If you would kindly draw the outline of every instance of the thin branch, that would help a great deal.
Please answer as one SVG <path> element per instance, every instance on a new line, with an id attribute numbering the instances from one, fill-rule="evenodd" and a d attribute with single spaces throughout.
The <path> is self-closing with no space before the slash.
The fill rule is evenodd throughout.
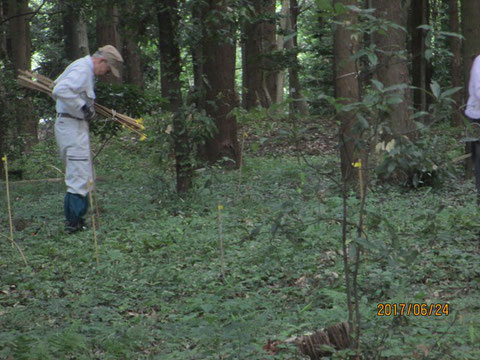
<path id="1" fill-rule="evenodd" d="M 5 19 L 0 22 L 0 26 L 9 21 L 15 18 L 31 15 L 32 15 L 29 20 L 30 21 L 39 13 L 42 7 L 46 4 L 47 0 L 43 0 L 42 4 L 35 10 L 30 12 L 18 14 L 11 16 Z"/>

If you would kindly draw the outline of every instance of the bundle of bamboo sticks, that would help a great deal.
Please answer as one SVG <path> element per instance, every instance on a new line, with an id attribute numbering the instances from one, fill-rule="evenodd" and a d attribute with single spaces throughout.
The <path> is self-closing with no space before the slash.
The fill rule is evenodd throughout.
<path id="1" fill-rule="evenodd" d="M 118 113 L 114 110 L 108 108 L 97 103 L 94 104 L 96 113 L 105 118 L 116 121 L 129 130 L 141 136 L 141 140 L 145 140 L 146 136 L 142 131 L 144 127 L 141 122 L 123 114 Z M 39 91 L 48 95 L 52 95 L 52 91 L 55 85 L 53 81 L 45 76 L 28 71 L 19 70 L 19 74 L 17 78 L 18 84 L 29 89 Z"/>

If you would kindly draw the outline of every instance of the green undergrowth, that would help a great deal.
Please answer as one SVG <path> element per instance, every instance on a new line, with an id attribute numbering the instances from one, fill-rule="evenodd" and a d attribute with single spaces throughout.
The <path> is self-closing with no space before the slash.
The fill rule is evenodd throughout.
<path id="1" fill-rule="evenodd" d="M 101 224 L 98 230 L 99 265 L 96 264 L 92 229 L 71 236 L 64 233 L 62 205 L 64 190 L 62 182 L 11 183 L 13 219 L 24 228 L 15 231 L 15 239 L 29 263 L 26 268 L 17 250 L 10 246 L 7 213 L 2 211 L 0 253 L 0 358 L 29 359 L 304 359 L 292 344 L 273 356 L 261 348 L 270 340 L 281 341 L 348 320 L 341 251 L 341 227 L 342 199 L 335 184 L 296 159 L 288 157 L 247 158 L 242 172 L 210 168 L 197 171 L 194 190 L 183 200 L 173 194 L 173 177 L 167 172 L 160 171 L 147 144 L 114 139 L 97 158 L 97 193 Z M 480 359 L 479 270 L 480 228 L 472 184 L 447 183 L 440 189 L 422 188 L 415 191 L 376 186 L 368 196 L 367 238 L 358 240 L 364 248 L 359 280 L 360 304 L 363 325 L 362 352 L 365 359 Z M 449 303 L 449 316 L 377 316 L 378 303 Z M 37 179 L 60 175 L 52 166 L 61 168 L 52 144 L 46 143 L 27 160 L 31 163 L 27 177 Z M 335 163 L 331 157 L 310 157 L 310 161 L 323 171 L 337 171 Z M 359 201 L 353 193 L 348 202 L 351 222 L 357 221 Z M 220 224 L 225 251 L 225 276 L 223 280 L 219 241 Z M 346 358 L 348 354 L 336 353 L 333 358 Z M 3 189 L 0 198 L 5 210 L 5 194 Z M 352 230 L 348 241 L 356 241 Z"/>

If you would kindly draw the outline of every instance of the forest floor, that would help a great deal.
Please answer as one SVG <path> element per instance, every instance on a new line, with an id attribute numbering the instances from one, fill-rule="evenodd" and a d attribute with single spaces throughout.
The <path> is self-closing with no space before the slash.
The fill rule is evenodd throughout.
<path id="1" fill-rule="evenodd" d="M 299 147 L 291 147 L 275 129 L 275 137 L 250 135 L 244 145 L 246 154 L 242 173 L 211 167 L 197 173 L 193 191 L 183 200 L 173 195 L 173 177 L 156 165 L 151 145 L 118 139 L 111 142 L 97 159 L 96 172 L 103 180 L 96 184 L 100 216 L 97 232 L 99 261 L 97 266 L 92 229 L 68 236 L 63 229 L 63 207 L 64 186 L 62 182 L 12 182 L 10 187 L 16 240 L 29 264 L 25 267 L 17 250 L 10 245 L 7 211 L 0 212 L 0 359 L 305 359 L 298 349 L 286 340 L 342 322 L 348 319 L 342 255 L 341 232 L 342 196 L 336 184 L 322 173 L 338 171 L 333 134 L 317 125 L 298 135 L 310 138 L 301 150 L 306 157 L 299 157 Z M 480 320 L 480 221 L 472 182 L 446 177 L 440 186 L 409 190 L 373 183 L 367 201 L 366 232 L 359 275 L 359 308 L 362 316 L 361 353 L 363 359 L 480 359 Z M 28 179 L 59 177 L 56 168 L 61 169 L 52 140 L 43 142 L 25 161 Z M 378 316 L 379 304 L 404 304 L 440 304 L 443 311 L 435 315 Z M 358 220 L 359 199 L 350 195 L 348 202 L 351 223 Z M 265 351 L 270 340 L 278 342 L 278 351 Z M 223 266 L 218 234 L 223 240 L 225 258 Z M 348 351 L 332 354 L 335 359 L 348 358 Z M 0 202 L 6 210 L 3 181 Z M 349 242 L 356 241 L 356 231 L 350 231 Z"/>

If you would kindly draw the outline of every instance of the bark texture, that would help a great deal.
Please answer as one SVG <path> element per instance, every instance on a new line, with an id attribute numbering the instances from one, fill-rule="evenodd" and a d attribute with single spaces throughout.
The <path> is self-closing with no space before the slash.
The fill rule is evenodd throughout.
<path id="1" fill-rule="evenodd" d="M 298 60 L 297 54 L 298 50 L 298 17 L 300 13 L 300 8 L 297 0 L 290 0 L 290 16 L 288 24 L 289 29 L 294 35 L 290 40 L 285 43 L 285 48 L 291 50 L 293 58 L 291 62 L 293 65 L 289 69 L 289 91 L 290 97 L 294 100 L 291 107 L 291 112 L 297 112 L 303 116 L 307 116 L 309 113 L 308 104 L 302 93 L 302 88 L 299 76 L 299 70 L 300 66 Z"/>
<path id="2" fill-rule="evenodd" d="M 243 53 L 244 59 L 244 70 L 243 86 L 245 91 L 244 104 L 247 109 L 257 106 L 268 107 L 277 101 L 277 75 L 278 69 L 275 69 L 274 63 L 270 57 L 276 48 L 275 0 L 257 0 L 252 3 L 254 7 L 254 13 L 251 22 L 246 22 L 244 26 L 244 49 Z"/>
<path id="3" fill-rule="evenodd" d="M 181 88 L 182 86 L 180 78 L 181 72 L 181 64 L 180 49 L 177 40 L 177 29 L 179 21 L 177 4 L 177 0 L 166 0 L 158 2 L 159 45 L 161 64 L 161 78 L 162 96 L 169 100 L 169 109 L 173 115 L 173 131 L 176 168 L 177 192 L 183 194 L 187 192 L 191 186 L 192 176 L 192 168 L 189 161 L 190 151 L 189 141 L 182 108 L 182 97 Z"/>
<path id="4" fill-rule="evenodd" d="M 376 73 L 377 79 L 387 87 L 399 84 L 406 84 L 406 89 L 396 91 L 404 100 L 398 104 L 392 105 L 388 114 L 389 126 L 394 135 L 405 135 L 409 137 L 413 137 L 414 124 L 411 117 L 412 96 L 410 88 L 411 82 L 406 57 L 407 35 L 404 30 L 394 28 L 390 28 L 386 34 L 376 33 L 373 38 L 378 50 L 378 55 L 379 65 Z M 406 28 L 407 11 L 406 6 L 403 1 L 375 0 L 373 2 L 376 12 L 376 16 L 402 27 Z"/>
<path id="5" fill-rule="evenodd" d="M 8 23 L 9 31 L 9 38 L 7 38 L 7 50 L 12 64 L 15 70 L 30 70 L 31 45 L 29 21 L 27 16 L 23 15 L 29 12 L 28 0 L 9 0 L 7 6 L 7 17 L 11 18 Z M 26 94 L 20 98 L 15 99 L 17 141 L 21 151 L 29 152 L 33 144 L 37 143 L 37 122 L 34 114 L 32 98 Z"/>
<path id="6" fill-rule="evenodd" d="M 237 106 L 238 100 L 235 91 L 235 69 L 236 47 L 233 38 L 234 28 L 223 15 L 229 11 L 228 1 L 218 0 L 207 0 L 207 14 L 204 24 L 206 28 L 205 37 L 202 45 L 204 58 L 203 73 L 206 83 L 205 99 L 206 101 L 205 110 L 214 120 L 218 130 L 213 138 L 208 139 L 206 143 L 206 151 L 207 159 L 211 162 L 216 162 L 226 157 L 233 160 L 236 167 L 240 162 L 240 155 L 237 134 L 237 125 L 235 117 L 229 113 Z"/>
<path id="7" fill-rule="evenodd" d="M 461 39 L 452 36 L 451 41 L 452 62 L 451 66 L 452 87 L 462 87 L 463 83 L 462 58 L 462 44 Z M 459 11 L 458 0 L 449 0 L 449 13 L 450 31 L 457 33 L 461 33 L 459 17 Z M 455 111 L 452 117 L 452 125 L 460 128 L 463 124 L 462 115 L 463 91 L 459 91 L 452 96 L 455 102 Z"/>
<path id="8" fill-rule="evenodd" d="M 106 1 L 100 9 L 99 14 L 97 17 L 96 29 L 97 37 L 97 45 L 99 48 L 105 45 L 112 45 L 120 52 L 122 52 L 122 43 L 119 30 L 119 23 L 120 19 L 118 6 L 111 1 Z M 110 74 L 100 77 L 100 80 L 104 82 L 116 84 L 121 84 L 123 81 L 123 69 L 120 67 L 120 77 L 118 78 Z"/>
<path id="9" fill-rule="evenodd" d="M 69 1 L 63 0 L 60 3 L 62 11 L 62 15 L 65 43 L 66 56 L 71 61 L 75 60 L 89 54 L 89 48 L 87 30 L 87 25 L 82 7 L 77 3 L 73 3 Z"/>
<path id="10" fill-rule="evenodd" d="M 345 99 L 341 101 L 345 104 L 359 101 L 360 95 L 356 64 L 351 58 L 358 50 L 359 45 L 357 40 L 348 28 L 347 24 L 354 24 L 358 21 L 356 15 L 352 12 L 346 12 L 345 14 L 338 16 L 334 34 L 334 72 L 335 98 Z M 351 164 L 357 160 L 356 141 L 359 136 L 352 132 L 352 127 L 355 119 L 353 113 L 341 111 L 336 115 L 340 121 L 340 152 L 342 176 L 348 182 L 353 182 L 356 178 L 356 172 Z M 352 5 L 357 2 L 354 0 L 336 0 L 335 3 L 346 5 Z"/>
<path id="11" fill-rule="evenodd" d="M 410 31 L 412 38 L 411 44 L 412 62 L 412 84 L 415 88 L 413 91 L 413 101 L 416 111 L 427 111 L 427 93 L 431 80 L 431 73 L 429 70 L 429 65 L 425 57 L 426 43 L 425 45 L 426 35 L 426 30 L 417 28 L 421 25 L 428 25 L 429 21 L 429 0 L 418 0 L 413 2 L 412 0 L 410 12 Z"/>

